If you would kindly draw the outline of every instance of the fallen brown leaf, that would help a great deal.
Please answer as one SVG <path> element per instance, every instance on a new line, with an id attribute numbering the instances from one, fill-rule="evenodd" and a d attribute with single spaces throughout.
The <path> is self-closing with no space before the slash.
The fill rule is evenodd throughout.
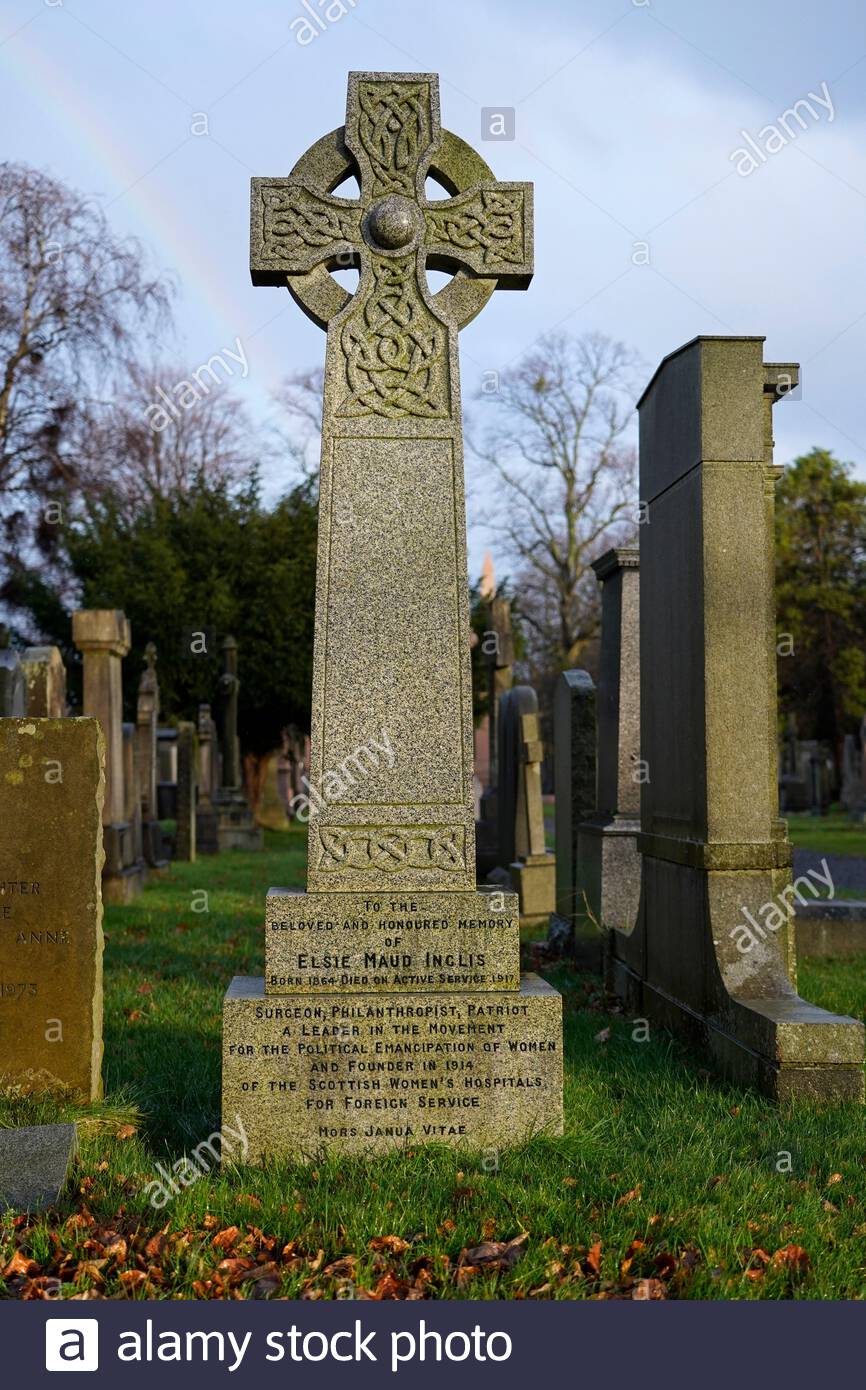
<path id="1" fill-rule="evenodd" d="M 396 1255 L 401 1254 L 409 1248 L 409 1242 L 396 1235 L 387 1235 L 374 1238 L 369 1241 L 369 1248 L 375 1251 L 385 1252 Z"/>
<path id="2" fill-rule="evenodd" d="M 656 1300 L 664 1300 L 668 1296 L 664 1283 L 658 1278 L 645 1278 L 636 1281 L 632 1291 L 632 1299 L 637 1301 Z"/>
<path id="3" fill-rule="evenodd" d="M 483 1241 L 479 1246 L 463 1249 L 458 1258 L 458 1266 L 473 1266 L 500 1272 L 510 1271 L 525 1253 L 523 1247 L 529 1236 L 529 1232 L 524 1232 L 509 1241 Z"/>
<path id="4" fill-rule="evenodd" d="M 772 1264 L 774 1268 L 783 1268 L 802 1273 L 806 1272 L 810 1266 L 810 1257 L 804 1248 L 795 1244 L 788 1244 L 775 1252 L 772 1258 Z"/>

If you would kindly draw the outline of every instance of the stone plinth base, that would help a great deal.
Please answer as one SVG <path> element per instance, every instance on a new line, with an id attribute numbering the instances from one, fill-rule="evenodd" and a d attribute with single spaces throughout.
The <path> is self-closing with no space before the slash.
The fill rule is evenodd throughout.
<path id="1" fill-rule="evenodd" d="M 720 1071 L 738 1084 L 754 1087 L 775 1099 L 863 1100 L 864 1025 L 860 1020 L 828 1013 L 797 995 L 791 918 L 777 906 L 776 915 L 784 922 L 776 932 L 761 924 L 774 920 L 768 909 L 775 905 L 786 906 L 792 891 L 787 868 L 722 869 L 712 871 L 655 857 L 643 851 L 644 901 L 638 925 L 629 940 L 612 933 L 618 957 L 608 961 L 608 982 L 631 1012 L 648 1017 L 707 1051 Z M 743 852 L 741 846 L 684 842 L 682 853 L 730 861 Z M 790 852 L 787 844 L 765 846 L 765 857 L 783 859 Z"/>
<path id="2" fill-rule="evenodd" d="M 217 815 L 217 833 L 219 852 L 231 849 L 258 850 L 263 849 L 263 830 L 257 823 L 242 792 L 221 790 L 214 798 L 214 809 Z"/>
<path id="3" fill-rule="evenodd" d="M 266 989 L 268 994 L 432 990 L 519 990 L 520 981 L 518 901 L 516 895 L 492 889 L 467 892 L 304 893 L 271 888 L 266 903 Z"/>
<path id="4" fill-rule="evenodd" d="M 795 911 L 796 946 L 798 956 L 831 958 L 866 953 L 866 901 L 859 900 L 821 901 L 798 906 Z"/>
<path id="5" fill-rule="evenodd" d="M 110 874 L 104 873 L 102 879 L 102 891 L 103 901 L 115 905 L 129 903 L 140 895 L 147 876 L 147 867 L 142 861 L 124 868 L 117 873 Z"/>
<path id="6" fill-rule="evenodd" d="M 628 932 L 634 928 L 640 901 L 641 873 L 641 857 L 637 844 L 640 828 L 639 820 L 625 817 L 613 816 L 582 821 L 579 827 L 579 879 L 591 910 L 602 927 Z M 583 904 L 577 903 L 578 912 Z"/>
<path id="7" fill-rule="evenodd" d="M 211 807 L 204 809 L 199 808 L 196 812 L 196 846 L 198 855 L 218 854 L 220 848 L 219 837 L 219 820 L 216 811 Z"/>
<path id="8" fill-rule="evenodd" d="M 523 925 L 539 925 L 546 923 L 555 907 L 555 881 L 556 863 L 554 854 L 546 853 L 542 855 L 534 855 L 526 860 L 515 861 L 508 866 L 511 880 L 518 895 L 520 918 Z"/>
<path id="9" fill-rule="evenodd" d="M 571 919 L 555 912 L 550 915 L 546 945 L 553 954 L 569 957 L 580 969 L 599 974 L 603 969 L 604 936 L 597 924 L 583 914 Z"/>
<path id="10" fill-rule="evenodd" d="M 144 821 L 142 828 L 143 852 L 148 871 L 158 877 L 163 877 L 168 873 L 170 866 L 165 843 L 159 821 Z"/>
<path id="11" fill-rule="evenodd" d="M 561 995 L 537 976 L 525 975 L 519 992 L 381 995 L 266 996 L 262 978 L 236 977 L 228 990 L 223 1007 L 223 1124 L 232 1126 L 239 1116 L 249 1140 L 248 1161 L 258 1163 L 271 1158 L 312 1158 L 326 1150 L 349 1154 L 374 1153 L 431 1142 L 498 1151 L 541 1133 L 562 1133 L 562 1038 Z"/>

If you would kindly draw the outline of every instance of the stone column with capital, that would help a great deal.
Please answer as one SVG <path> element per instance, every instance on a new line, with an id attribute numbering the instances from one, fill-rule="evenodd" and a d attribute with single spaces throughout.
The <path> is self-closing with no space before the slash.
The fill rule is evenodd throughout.
<path id="1" fill-rule="evenodd" d="M 196 842 L 198 854 L 213 854 L 219 851 L 218 826 L 218 816 L 214 806 L 214 798 L 217 788 L 217 733 L 215 723 L 211 716 L 211 706 L 207 703 L 200 703 L 198 710 L 198 773 L 199 791 L 196 815 Z"/>
<path id="2" fill-rule="evenodd" d="M 219 721 L 221 748 L 221 783 L 213 800 L 218 819 L 217 835 L 220 850 L 235 849 L 259 850 L 263 847 L 263 830 L 256 822 L 242 789 L 240 748 L 237 730 L 239 689 L 237 641 L 231 636 L 226 636 L 222 645 L 224 666 L 219 685 Z"/>
<path id="3" fill-rule="evenodd" d="M 73 642 L 83 657 L 83 713 L 99 720 L 105 741 L 105 795 L 103 811 L 105 862 L 103 873 L 103 896 L 107 902 L 127 902 L 141 891 L 144 865 L 136 858 L 133 826 L 127 818 L 124 771 L 122 688 L 122 660 L 130 648 L 130 624 L 121 610 L 79 610 L 73 614 L 72 630 Z"/>
<path id="4" fill-rule="evenodd" d="M 143 853 L 148 866 L 158 871 L 167 870 L 168 862 L 158 818 L 157 797 L 157 732 L 160 709 L 156 662 L 157 656 L 155 644 L 150 641 L 145 648 L 145 668 L 140 677 L 137 698 L 135 738 L 135 761 L 139 787 Z"/>

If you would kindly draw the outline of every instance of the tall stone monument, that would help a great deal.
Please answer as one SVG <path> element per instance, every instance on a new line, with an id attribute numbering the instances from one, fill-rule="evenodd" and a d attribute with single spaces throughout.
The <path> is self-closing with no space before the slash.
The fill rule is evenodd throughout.
<path id="1" fill-rule="evenodd" d="M 104 738 L 98 720 L 29 718 L 0 720 L 0 1082 L 36 1090 L 69 1087 L 90 1101 L 101 1095 L 103 942 L 101 876 L 103 857 Z"/>
<path id="2" fill-rule="evenodd" d="M 130 648 L 130 624 L 120 610 L 79 610 L 73 614 L 73 640 L 83 657 L 83 714 L 99 719 L 105 740 L 105 795 L 103 815 L 105 862 L 103 873 L 103 896 L 107 902 L 128 902 L 142 890 L 143 866 L 136 854 L 134 825 L 128 820 L 124 778 L 122 695 L 122 660 Z"/>
<path id="3" fill-rule="evenodd" d="M 237 644 L 233 636 L 227 636 L 222 645 L 224 668 L 220 681 L 219 700 L 220 736 L 222 753 L 221 770 L 221 784 L 212 801 L 218 818 L 217 834 L 220 851 L 234 848 L 256 850 L 263 848 L 263 831 L 257 824 L 242 790 L 242 778 L 239 741 L 237 731 L 239 682 L 237 670 Z"/>
<path id="4" fill-rule="evenodd" d="M 597 790 L 594 810 L 579 825 L 580 878 L 593 916 L 606 931 L 609 955 L 625 944 L 635 929 L 640 899 L 641 867 L 638 839 L 640 832 L 640 790 L 643 777 L 640 749 L 639 572 L 639 554 L 637 548 L 625 547 L 608 550 L 592 566 L 603 587 L 598 699 Z"/>
<path id="5" fill-rule="evenodd" d="M 198 710 L 197 728 L 198 736 L 198 798 L 196 808 L 196 844 L 197 854 L 216 854 L 219 850 L 218 827 L 218 816 L 214 806 L 214 799 L 217 789 L 217 733 L 209 703 L 200 703 Z"/>
<path id="6" fill-rule="evenodd" d="M 797 995 L 787 824 L 778 817 L 774 597 L 774 485 L 780 470 L 772 462 L 772 406 L 797 379 L 796 364 L 764 364 L 761 338 L 699 337 L 664 359 L 640 400 L 640 495 L 649 511 L 641 536 L 640 627 L 641 751 L 649 772 L 641 788 L 642 913 L 636 931 L 643 939 L 643 964 L 622 965 L 618 986 L 641 1011 L 704 1046 L 724 1073 L 776 1097 L 863 1098 L 864 1024 L 814 1007 Z"/>
<path id="7" fill-rule="evenodd" d="M 156 670 L 157 651 L 154 642 L 148 642 L 145 648 L 145 668 L 140 677 L 137 697 L 135 743 L 135 759 L 140 801 L 141 830 L 144 859 L 148 867 L 157 871 L 166 870 L 168 863 L 159 822 L 157 798 L 157 732 L 160 709 L 158 680 Z"/>
<path id="8" fill-rule="evenodd" d="M 548 941 L 553 950 L 573 955 L 584 968 L 599 971 L 602 963 L 602 938 L 600 925 L 589 921 L 579 862 L 579 826 L 596 801 L 597 748 L 597 692 L 589 672 L 569 669 L 559 675 L 554 694 L 554 792 L 555 796 L 556 904 L 550 922 Z"/>
<path id="9" fill-rule="evenodd" d="M 286 179 L 255 179 L 252 200 L 252 276 L 256 284 L 284 284 L 315 321 L 328 329 L 322 445 L 314 671 L 308 889 L 305 895 L 271 891 L 266 908 L 266 979 L 235 979 L 224 1005 L 223 1102 L 225 1116 L 242 1115 L 252 1157 L 382 1149 L 434 1139 L 500 1149 L 537 1131 L 559 1132 L 562 1121 L 561 999 L 536 976 L 520 978 L 516 896 L 479 892 L 475 880 L 470 653 L 457 334 L 500 285 L 522 288 L 531 276 L 531 203 L 526 184 L 497 184 L 484 162 L 462 141 L 439 128 L 438 78 L 432 74 L 352 73 L 344 127 L 315 144 Z M 327 267 L 349 259 L 361 270 L 354 298 L 329 277 Z M 452 269 L 455 278 L 434 296 L 427 290 L 425 264 Z M 361 188 L 358 202 L 329 193 L 353 172 Z M 447 186 L 452 198 L 427 202 L 426 175 Z"/>
<path id="10" fill-rule="evenodd" d="M 34 646 L 26 649 L 21 660 L 26 690 L 26 714 L 42 718 L 63 718 L 66 714 L 66 671 L 60 651 L 56 646 Z"/>

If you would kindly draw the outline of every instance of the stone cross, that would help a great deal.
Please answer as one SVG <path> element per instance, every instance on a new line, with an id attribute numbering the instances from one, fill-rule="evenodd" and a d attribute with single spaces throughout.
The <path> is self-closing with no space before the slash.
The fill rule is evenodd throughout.
<path id="1" fill-rule="evenodd" d="M 156 648 L 153 642 L 148 642 L 145 648 L 145 668 L 139 680 L 136 715 L 137 733 L 137 752 L 143 817 L 145 821 L 152 821 L 157 818 L 156 786 L 157 782 L 157 729 L 160 710 L 158 683 L 155 667 L 156 663 Z"/>
<path id="2" fill-rule="evenodd" d="M 223 1006 L 223 1115 L 242 1117 L 251 1161 L 289 1155 L 311 1158 L 325 1149 L 365 1153 L 433 1139 L 498 1150 L 536 1133 L 562 1131 L 562 997 L 537 975 L 520 975 L 518 895 L 475 887 L 473 729 L 457 333 L 499 285 L 525 285 L 531 273 L 529 191 L 524 185 L 497 185 L 483 160 L 439 126 L 437 79 L 431 74 L 350 74 L 346 126 L 319 141 L 285 180 L 253 180 L 252 267 L 255 283 L 284 284 L 328 334 L 320 485 L 310 774 L 299 815 L 309 816 L 308 892 L 271 888 L 265 907 L 265 975 L 233 980 Z M 361 271 L 354 299 L 329 278 L 329 268 L 350 262 Z M 455 271 L 450 284 L 432 296 L 425 280 L 427 264 Z M 428 174 L 445 185 L 452 198 L 428 203 L 424 183 Z M 350 173 L 359 178 L 359 201 L 332 196 Z M 410 1059 L 398 1093 L 386 1074 Z"/>
<path id="3" fill-rule="evenodd" d="M 308 888 L 352 890 L 380 886 L 383 871 L 394 888 L 474 889 L 473 742 L 460 398 L 456 336 L 498 288 L 526 288 L 532 275 L 532 186 L 497 182 L 485 162 L 463 141 L 440 127 L 438 77 L 429 73 L 350 73 L 345 126 L 312 145 L 287 178 L 252 179 L 251 274 L 255 285 L 286 285 L 302 309 L 327 332 L 319 517 L 318 610 L 313 683 L 311 783 L 327 802 L 310 822 Z M 395 751 L 395 765 L 367 772 L 352 791 L 327 797 L 328 775 L 352 762 L 371 739 L 386 740 Z M 355 266 L 361 277 L 353 298 L 328 273 L 339 266 Z M 454 272 L 451 281 L 434 295 L 427 286 L 425 268 Z M 354 173 L 360 184 L 358 200 L 336 196 L 332 191 Z M 428 201 L 424 185 L 428 176 L 446 188 L 451 197 Z"/>

